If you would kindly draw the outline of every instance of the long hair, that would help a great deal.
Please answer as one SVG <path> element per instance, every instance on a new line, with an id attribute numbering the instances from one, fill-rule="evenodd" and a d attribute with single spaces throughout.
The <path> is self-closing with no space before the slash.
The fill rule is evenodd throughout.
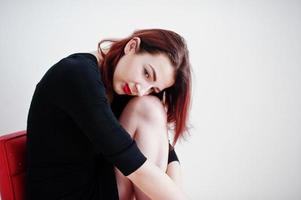
<path id="1" fill-rule="evenodd" d="M 167 121 L 170 126 L 171 124 L 174 132 L 173 141 L 173 147 L 179 138 L 183 136 L 185 132 L 188 132 L 187 124 L 191 101 L 191 68 L 189 60 L 189 54 L 186 43 L 183 37 L 173 31 L 160 29 L 144 29 L 135 31 L 133 34 L 126 38 L 120 39 L 107 39 L 103 40 L 98 43 L 98 53 L 100 53 L 103 58 L 99 66 L 101 70 L 101 75 L 105 86 L 108 91 L 114 93 L 113 88 L 113 76 L 117 63 L 124 54 L 124 49 L 127 43 L 134 37 L 139 37 L 141 40 L 140 45 L 136 54 L 149 53 L 153 55 L 163 53 L 169 58 L 175 70 L 175 84 L 170 87 L 165 89 L 158 94 L 151 94 L 158 97 L 162 100 L 164 100 L 165 107 L 167 108 Z M 111 46 L 105 54 L 100 46 L 105 42 L 111 42 Z"/>

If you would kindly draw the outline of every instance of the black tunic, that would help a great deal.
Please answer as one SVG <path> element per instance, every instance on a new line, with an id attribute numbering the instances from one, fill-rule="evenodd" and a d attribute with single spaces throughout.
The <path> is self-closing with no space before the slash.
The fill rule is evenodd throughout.
<path id="1" fill-rule="evenodd" d="M 75 53 L 63 59 L 50 68 L 36 86 L 28 114 L 27 125 L 27 163 L 26 194 L 28 200 L 67 199 L 107 200 L 118 199 L 118 193 L 114 170 L 114 165 L 125 175 L 129 175 L 137 169 L 147 160 L 138 148 L 135 142 L 119 123 L 117 119 L 118 113 L 112 111 L 105 94 L 105 90 L 95 56 L 88 53 Z M 178 160 L 174 151 L 170 151 L 169 161 Z"/>

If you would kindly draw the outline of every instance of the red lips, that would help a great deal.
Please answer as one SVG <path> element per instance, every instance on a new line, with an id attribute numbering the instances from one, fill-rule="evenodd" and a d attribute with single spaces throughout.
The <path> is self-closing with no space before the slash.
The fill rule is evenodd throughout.
<path id="1" fill-rule="evenodd" d="M 133 94 L 132 93 L 128 85 L 129 84 L 125 84 L 123 88 L 123 89 L 125 93 L 131 95 L 129 94 Z"/>

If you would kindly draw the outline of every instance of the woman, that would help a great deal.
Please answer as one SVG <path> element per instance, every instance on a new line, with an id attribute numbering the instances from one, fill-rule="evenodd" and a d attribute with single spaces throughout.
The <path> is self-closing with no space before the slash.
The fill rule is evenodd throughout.
<path id="1" fill-rule="evenodd" d="M 138 199 L 188 199 L 179 186 L 179 167 L 178 162 L 171 162 L 177 159 L 174 151 L 168 152 L 168 146 L 167 124 L 174 124 L 174 134 L 173 146 L 185 131 L 190 99 L 191 82 L 187 47 L 183 38 L 171 31 L 159 29 L 149 29 L 134 32 L 130 37 L 121 40 L 113 41 L 111 47 L 105 51 L 101 49 L 101 44 L 107 40 L 100 42 L 98 52 L 72 54 L 51 67 L 37 85 L 29 111 L 27 125 L 27 199 L 130 199 L 134 197 Z"/>

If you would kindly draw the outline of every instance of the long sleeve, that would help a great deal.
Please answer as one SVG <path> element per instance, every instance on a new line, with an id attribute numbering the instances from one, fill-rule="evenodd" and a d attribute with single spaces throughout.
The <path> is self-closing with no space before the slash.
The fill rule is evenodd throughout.
<path id="1" fill-rule="evenodd" d="M 119 123 L 118 121 L 112 112 L 105 93 L 105 88 L 100 76 L 98 68 L 93 66 L 86 61 L 80 61 L 71 57 L 67 57 L 56 64 L 48 71 L 40 82 L 44 87 L 48 87 L 49 92 L 47 96 L 52 99 L 53 103 L 68 114 L 85 135 L 88 137 L 96 152 L 101 154 L 120 170 L 124 175 L 128 175 L 140 167 L 145 162 L 146 158 L 138 148 L 135 142 Z"/>

